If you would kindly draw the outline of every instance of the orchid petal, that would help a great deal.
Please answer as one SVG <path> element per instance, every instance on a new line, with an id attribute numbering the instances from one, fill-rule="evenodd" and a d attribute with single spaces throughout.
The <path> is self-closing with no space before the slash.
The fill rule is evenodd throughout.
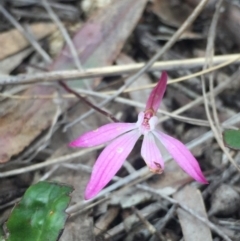
<path id="1" fill-rule="evenodd" d="M 136 124 L 134 123 L 112 123 L 99 127 L 101 128 L 95 129 L 97 130 L 90 131 L 82 135 L 78 138 L 70 143 L 69 146 L 74 147 L 90 147 L 100 145 L 107 142 L 112 140 L 122 134 L 129 131 L 134 129 L 137 128 Z"/>
<path id="2" fill-rule="evenodd" d="M 164 162 L 161 154 L 160 151 L 155 142 L 155 138 L 151 132 L 148 132 L 148 133 L 144 135 L 143 143 L 142 145 L 141 154 L 147 165 L 153 173 L 162 173 L 164 168 Z"/>
<path id="3" fill-rule="evenodd" d="M 104 149 L 98 158 L 93 168 L 90 180 L 85 191 L 85 199 L 89 199 L 97 195 L 100 190 L 104 188 L 121 167 L 123 163 L 133 148 L 136 142 L 141 135 L 139 130 L 134 130 L 127 133 L 117 138 Z"/>
<path id="4" fill-rule="evenodd" d="M 150 94 L 146 105 L 146 109 L 144 110 L 148 110 L 151 109 L 155 112 L 157 112 L 158 109 L 164 94 L 166 89 L 167 81 L 167 74 L 166 72 L 162 72 L 160 79 L 155 87 Z"/>
<path id="5" fill-rule="evenodd" d="M 173 158 L 186 173 L 187 173 L 193 178 L 197 181 L 203 183 L 208 183 L 203 174 L 200 168 L 199 164 L 195 158 L 183 143 L 174 138 L 159 131 L 156 130 L 152 132 L 155 134 L 155 135 L 165 147 L 169 153 Z"/>

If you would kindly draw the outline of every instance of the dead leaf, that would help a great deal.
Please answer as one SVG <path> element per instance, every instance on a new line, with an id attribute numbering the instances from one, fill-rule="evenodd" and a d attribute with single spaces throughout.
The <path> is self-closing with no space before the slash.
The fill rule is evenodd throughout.
<path id="1" fill-rule="evenodd" d="M 180 222 L 181 225 L 184 238 L 185 241 L 212 241 L 212 237 L 211 232 L 208 226 L 207 226 L 202 222 L 187 212 L 179 208 L 178 209 L 177 211 Z M 207 216 L 203 199 L 200 191 L 195 188 L 188 185 L 173 195 L 174 197 L 177 201 L 182 203 L 188 207 L 193 210 L 199 215 L 203 217 L 207 218 Z"/>
<path id="2" fill-rule="evenodd" d="M 148 185 L 152 188 L 157 189 L 161 194 L 166 195 L 170 195 L 174 194 L 177 190 L 190 181 L 191 179 L 176 163 L 175 161 L 170 161 L 166 163 L 166 165 L 163 174 L 157 175 L 155 175 L 153 179 L 150 181 L 148 181 Z"/>
<path id="3" fill-rule="evenodd" d="M 1 33 L 0 36 L 0 47 L 1 45 L 0 54 L 0 60 L 1 60 L 20 51 L 29 46 L 29 42 L 28 41 L 17 29 L 14 29 L 9 31 Z M 55 24 L 47 23 L 39 23 L 35 24 L 29 25 L 31 33 L 34 35 L 37 40 L 41 39 L 45 37 L 54 31 L 56 28 Z"/>
<path id="4" fill-rule="evenodd" d="M 108 5 L 107 8 L 102 9 L 91 18 L 83 26 L 77 33 L 73 39 L 74 44 L 78 51 L 79 58 L 85 67 L 107 66 L 113 62 L 123 46 L 127 38 L 130 34 L 135 26 L 141 15 L 147 0 L 141 0 L 137 1 L 131 0 L 118 1 L 114 0 L 112 4 Z M 69 65 L 73 63 L 73 59 L 71 55 L 68 47 L 66 47 L 59 56 L 52 66 L 52 69 L 59 69 L 66 68 L 66 63 Z"/>
<path id="5" fill-rule="evenodd" d="M 161 21 L 170 26 L 176 27 L 180 27 L 181 25 L 186 19 L 190 14 L 193 10 L 186 4 L 182 2 L 184 1 L 160 0 L 154 0 L 153 3 L 152 9 L 155 14 L 161 19 Z"/>
<path id="6" fill-rule="evenodd" d="M 234 188 L 229 185 L 225 184 L 221 184 L 214 192 L 212 196 L 211 197 L 211 207 L 209 211 L 209 215 L 222 215 L 227 216 L 235 213 L 239 210 L 240 204 L 240 197 L 238 192 L 233 189 Z"/>
<path id="7" fill-rule="evenodd" d="M 9 100 L 2 104 L 3 113 L 1 113 L 0 120 L 0 163 L 7 162 L 11 157 L 11 156 L 20 152 L 37 136 L 45 129 L 49 126 L 52 119 L 56 110 L 55 104 L 51 101 L 46 99 L 39 99 L 37 100 Z M 55 89 L 49 86 L 45 86 L 35 85 L 23 93 L 32 96 L 42 94 L 51 95 Z"/>
<path id="8" fill-rule="evenodd" d="M 136 2 L 135 0 L 125 0 L 123 1 L 115 1 L 107 8 L 102 10 L 96 14 L 78 31 L 73 40 L 81 61 L 85 67 L 98 67 L 111 64 L 119 53 L 123 45 L 135 26 L 141 15 L 147 0 L 140 0 Z M 33 100 L 15 101 L 11 99 L 11 108 L 6 109 L 4 115 L 3 113 L 0 119 L 0 163 L 7 162 L 12 156 L 17 154 L 30 144 L 39 134 L 49 126 L 56 110 L 56 106 L 52 100 L 43 100 L 37 99 Z M 65 47 L 51 67 L 52 70 L 61 69 L 69 69 L 73 67 L 73 60 L 70 54 L 69 48 Z M 51 95 L 57 90 L 52 87 L 40 85 L 35 85 L 22 94 L 25 95 Z M 64 102 L 63 110 L 65 110 L 74 102 Z"/>
<path id="9" fill-rule="evenodd" d="M 32 48 L 28 48 L 26 49 L 21 51 L 15 54 L 0 61 L 0 74 L 8 74 L 13 70 L 21 63 L 22 63 L 23 59 L 25 59 L 33 50 Z"/>

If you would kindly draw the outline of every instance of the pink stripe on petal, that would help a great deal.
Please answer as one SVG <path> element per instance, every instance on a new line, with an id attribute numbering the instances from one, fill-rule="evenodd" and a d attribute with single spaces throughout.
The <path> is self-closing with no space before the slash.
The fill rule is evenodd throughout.
<path id="1" fill-rule="evenodd" d="M 86 188 L 85 193 L 85 199 L 89 199 L 92 198 L 99 193 L 99 191 L 105 187 L 121 167 L 123 163 L 133 148 L 136 142 L 141 135 L 139 130 L 134 130 L 127 133 L 117 138 L 104 149 L 98 158 L 93 168 L 90 180 Z"/>
<path id="2" fill-rule="evenodd" d="M 136 125 L 135 123 L 111 123 L 100 127 L 96 130 L 90 131 L 82 135 L 78 138 L 70 143 L 69 146 L 72 147 L 90 147 L 100 145 L 112 140 L 113 139 L 122 134 L 129 131 L 134 129 L 138 127 Z"/>
<path id="3" fill-rule="evenodd" d="M 154 112 L 157 112 L 158 109 L 164 94 L 166 89 L 167 81 L 167 73 L 163 71 L 161 76 L 160 79 L 155 87 L 150 94 L 150 95 L 147 102 L 145 110 L 153 109 Z"/>
<path id="4" fill-rule="evenodd" d="M 141 154 L 147 165 L 153 173 L 162 173 L 164 168 L 164 162 L 161 154 L 160 151 L 155 142 L 155 138 L 151 132 L 148 132 L 148 133 L 144 135 L 143 143 L 142 145 Z"/>
<path id="5" fill-rule="evenodd" d="M 176 139 L 159 131 L 154 131 L 155 136 L 160 140 L 174 160 L 178 163 L 181 168 L 193 178 L 197 181 L 201 183 L 208 183 L 203 174 L 201 170 L 198 162 L 185 145 Z"/>

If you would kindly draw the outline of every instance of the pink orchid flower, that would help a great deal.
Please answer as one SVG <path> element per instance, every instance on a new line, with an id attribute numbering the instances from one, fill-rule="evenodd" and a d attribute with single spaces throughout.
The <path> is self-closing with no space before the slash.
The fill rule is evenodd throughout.
<path id="1" fill-rule="evenodd" d="M 93 168 L 90 180 L 86 188 L 85 195 L 85 199 L 91 199 L 100 192 L 109 182 L 118 171 L 132 150 L 137 141 L 142 134 L 144 136 L 141 151 L 142 156 L 150 170 L 155 173 L 162 173 L 164 168 L 164 161 L 156 142 L 160 142 L 166 149 L 179 166 L 195 180 L 202 183 L 207 183 L 196 159 L 186 147 L 184 144 L 172 137 L 158 130 L 156 127 L 158 120 L 156 114 L 166 89 L 167 81 L 167 75 L 164 71 L 158 83 L 151 93 L 146 105 L 145 111 L 139 113 L 137 123 L 112 123 L 104 125 L 97 129 L 84 134 L 69 144 L 72 147 L 90 147 L 99 145 L 107 142 L 112 141 L 109 145 L 107 145 L 98 158 Z"/>

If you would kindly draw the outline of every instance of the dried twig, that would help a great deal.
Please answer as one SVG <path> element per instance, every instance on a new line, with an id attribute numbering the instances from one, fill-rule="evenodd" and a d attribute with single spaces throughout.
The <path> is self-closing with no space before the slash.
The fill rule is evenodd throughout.
<path id="1" fill-rule="evenodd" d="M 169 80 L 167 84 L 171 84 L 186 80 L 190 79 L 194 76 L 201 76 L 202 74 L 210 72 L 230 64 L 230 61 L 227 61 L 227 62 L 221 65 L 215 66 L 212 68 L 207 69 L 203 71 L 197 72 L 195 74 L 191 75 L 184 76 L 179 78 Z M 53 95 L 36 95 L 32 96 L 24 95 L 25 96 L 17 95 L 12 95 L 12 93 L 0 93 L 1 96 L 6 98 L 25 99 L 35 99 L 42 98 L 44 99 L 53 98 Z M 128 88 L 123 91 L 123 93 L 127 93 L 129 92 L 136 91 L 149 88 L 152 88 L 156 86 L 156 84 L 148 84 L 150 85 L 146 85 L 140 86 L 136 88 Z M 115 91 L 107 91 L 103 92 L 100 93 L 104 94 L 114 94 L 117 92 Z M 62 97 L 70 98 L 70 97 L 63 95 Z M 239 54 L 237 58 L 240 59 L 240 55 Z M 0 84 L 1 86 L 1 82 Z"/>
<path id="2" fill-rule="evenodd" d="M 169 50 L 183 33 L 193 22 L 197 17 L 200 13 L 208 1 L 209 0 L 201 0 L 200 2 L 189 17 L 185 21 L 181 26 L 173 35 L 169 41 L 146 63 L 138 72 L 129 77 L 124 85 L 114 94 L 110 97 L 99 104 L 98 107 L 100 108 L 116 98 L 119 95 L 128 87 L 140 76 L 144 73 L 149 70 L 149 69 L 154 63 L 157 60 L 168 50 Z M 81 116 L 81 117 L 66 125 L 64 129 L 65 131 L 70 127 L 87 117 L 93 113 L 94 113 L 94 110 L 90 110 L 90 111 Z"/>
<path id="3" fill-rule="evenodd" d="M 224 145 L 223 141 L 221 137 L 221 133 L 219 133 L 217 127 L 216 129 L 215 124 L 212 119 L 208 102 L 208 99 L 206 95 L 206 87 L 204 75 L 201 76 L 202 84 L 202 90 L 204 99 L 204 103 L 206 114 L 215 138 L 219 146 L 225 154 L 231 163 L 240 171 L 240 169 L 235 162 L 230 154 L 226 149 Z M 213 52 L 212 54 L 214 44 L 215 34 L 217 23 L 219 17 L 222 0 L 220 0 L 218 3 L 212 22 L 210 28 L 210 33 L 208 38 L 208 42 L 206 52 L 206 59 L 208 59 L 208 57 L 213 55 Z M 217 111 L 216 110 L 214 116 L 218 124 L 218 128 L 220 129 L 220 126 L 217 115 Z M 211 102 L 213 105 L 213 109 L 215 105 L 214 97 L 213 99 L 213 94 L 211 94 L 212 98 L 211 97 Z M 210 93 L 214 92 L 213 91 L 213 83 L 209 83 L 211 88 Z M 208 66 L 208 62 L 204 67 L 204 69 Z"/>
<path id="4" fill-rule="evenodd" d="M 68 92 L 73 94 L 82 101 L 90 107 L 100 113 L 109 118 L 114 122 L 119 122 L 119 120 L 117 119 L 111 114 L 105 111 L 97 106 L 93 104 L 84 97 L 83 97 L 78 93 L 72 89 L 64 82 L 63 81 L 59 81 L 59 84 Z"/>
<path id="5" fill-rule="evenodd" d="M 160 114 L 163 114 L 167 116 L 162 118 L 161 118 L 159 122 L 165 121 L 171 117 L 186 123 L 202 126 L 209 126 L 208 121 L 181 116 L 177 114 L 178 110 L 174 111 L 175 112 L 170 112 L 162 110 L 160 110 L 156 111 Z M 74 92 L 74 94 L 68 95 L 70 94 L 65 94 L 60 97 L 65 98 L 73 98 L 77 96 L 75 95 L 80 93 L 86 95 L 90 95 L 102 98 L 107 98 L 108 96 L 103 93 L 100 93 L 88 90 L 83 89 L 79 89 L 76 91 L 72 89 L 70 91 L 66 90 L 71 93 Z M 47 99 L 51 99 L 56 98 L 52 95 L 44 96 L 43 95 L 37 96 L 25 96 L 17 95 L 1 94 L 0 92 L 0 96 L 23 100 L 24 99 L 35 99 L 40 98 Z M 145 104 L 132 100 L 126 99 L 128 98 L 117 97 L 115 100 L 116 102 L 125 104 L 131 106 L 138 107 L 143 109 L 145 108 Z M 198 97 L 197 101 L 193 101 L 193 105 L 191 105 L 192 102 L 186 105 L 187 109 L 183 107 L 179 109 L 180 113 L 194 106 L 194 105 L 202 103 L 202 97 Z M 116 122 L 113 118 L 115 117 L 110 114 L 111 113 L 106 112 L 103 110 L 101 110 L 102 114 L 110 118 L 110 115 L 114 122 Z M 94 108 L 96 107 L 83 96 L 80 97 L 85 99 L 83 100 L 88 102 L 87 105 L 93 105 L 93 109 Z M 79 95 L 76 97 L 80 99 Z"/>
<path id="6" fill-rule="evenodd" d="M 41 163 L 30 165 L 30 166 L 4 172 L 0 172 L 0 178 L 8 177 L 17 175 L 33 171 L 49 166 L 56 164 L 65 163 L 63 162 L 71 161 L 76 158 L 80 156 L 82 156 L 88 153 L 102 148 L 104 146 L 98 146 L 96 147 L 90 148 L 76 152 L 75 153 L 47 160 L 47 161 Z M 124 185 L 129 183 L 131 181 L 135 180 L 140 177 L 149 174 L 149 171 L 147 167 L 145 167 L 137 171 L 122 179 L 110 186 L 105 189 L 96 197 L 91 200 L 93 201 L 100 196 L 104 196 L 105 194 L 110 192 Z M 195 147 L 199 145 L 209 139 L 213 137 L 213 135 L 212 131 L 208 131 L 208 132 L 193 140 L 186 144 L 187 146 L 190 150 Z M 240 121 L 240 113 L 238 113 L 221 124 L 224 126 L 234 125 Z M 169 161 L 171 158 L 169 157 L 167 158 L 166 158 L 165 162 Z"/>
<path id="7" fill-rule="evenodd" d="M 29 42 L 33 47 L 42 57 L 47 63 L 51 63 L 51 61 L 52 61 L 50 57 L 37 41 L 35 40 L 33 36 L 28 33 L 14 17 L 0 4 L 0 12 L 7 18 L 9 22 L 19 30 L 19 32 L 23 34 L 23 35 Z"/>
<path id="8" fill-rule="evenodd" d="M 1 4 L 0 6 L 0 10 L 9 21 L 24 35 L 31 44 L 42 56 L 48 63 L 52 63 L 52 60 L 39 44 L 31 35 L 27 33 L 24 29 L 6 10 Z M 74 61 L 77 67 L 81 72 L 82 68 L 82 67 L 77 55 L 77 52 L 66 30 L 59 19 L 58 18 L 53 11 L 46 0 L 42 0 L 42 1 L 44 5 L 51 17 L 57 24 L 68 44 L 72 55 L 73 55 Z M 115 117 L 103 110 L 99 108 L 81 96 L 70 88 L 63 82 L 59 82 L 64 89 L 71 93 L 72 93 L 87 104 L 93 109 L 104 115 L 105 115 L 111 119 L 116 122 L 118 122 L 118 121 Z"/>
<path id="9" fill-rule="evenodd" d="M 75 212 L 80 209 L 88 203 L 92 203 L 93 202 L 100 197 L 104 196 L 110 192 L 115 190 L 118 188 L 128 184 L 133 181 L 138 180 L 139 182 L 139 179 L 145 177 L 145 179 L 148 174 L 147 178 L 155 174 L 149 172 L 149 171 L 148 167 L 145 167 L 141 169 L 133 173 L 132 173 L 126 177 L 122 178 L 118 181 L 110 186 L 101 191 L 97 196 L 90 200 L 80 202 L 70 207 L 71 212 Z M 186 144 L 186 145 L 190 150 L 195 147 L 205 142 L 211 138 L 213 137 L 213 135 L 212 131 L 208 131 L 208 132 L 193 140 Z M 239 122 L 240 120 L 240 113 L 222 123 L 223 126 L 233 125 Z M 5 176 L 14 175 L 15 170 L 11 171 L 0 174 L 0 178 L 2 174 L 3 175 Z M 165 162 L 166 162 L 172 159 L 168 156 L 165 160 Z M 56 162 L 56 160 L 54 160 L 54 165 Z"/>
<path id="10" fill-rule="evenodd" d="M 25 84 L 41 82 L 48 82 L 61 80 L 82 79 L 99 77 L 114 76 L 133 72 L 137 71 L 144 66 L 144 63 L 138 63 L 134 64 L 122 65 L 103 67 L 99 68 L 90 68 L 83 71 L 75 70 L 53 71 L 47 73 L 23 74 L 17 76 L 13 76 L 5 77 L 7 76 L 0 77 L 0 85 L 17 84 Z M 155 62 L 148 71 L 164 70 L 168 70 L 185 69 L 197 67 L 202 67 L 205 62 L 206 58 L 192 58 L 190 59 L 165 61 Z M 236 64 L 240 62 L 240 54 L 233 54 L 231 55 L 213 56 L 213 62 L 214 68 L 210 68 L 203 71 L 198 72 L 194 74 L 178 78 L 168 82 L 173 83 L 192 78 L 201 75 L 201 74 L 210 72 L 228 65 L 234 63 Z M 145 86 L 141 88 L 152 88 L 154 86 L 149 84 L 149 87 Z"/>
<path id="11" fill-rule="evenodd" d="M 151 214 L 156 212 L 161 209 L 162 209 L 162 205 L 159 203 L 154 203 L 152 204 L 147 206 L 141 210 L 140 209 L 141 216 L 145 218 L 147 217 Z M 108 231 L 105 236 L 105 240 L 109 238 L 109 236 L 112 237 L 124 231 L 125 230 L 124 223 L 122 222 L 111 229 L 109 230 Z M 129 215 L 129 219 L 134 219 L 132 218 L 136 215 L 134 214 L 130 216 Z M 137 218 L 136 218 L 132 224 L 133 224 L 139 221 Z"/>
<path id="12" fill-rule="evenodd" d="M 47 11 L 52 20 L 55 22 L 63 36 L 67 43 L 67 46 L 68 44 L 72 57 L 73 55 L 74 62 L 78 70 L 81 71 L 83 70 L 82 66 L 78 57 L 78 55 L 75 47 L 66 29 L 58 17 L 52 9 L 52 8 L 48 2 L 47 0 L 42 0 L 42 3 Z"/>
<path id="13" fill-rule="evenodd" d="M 178 114 L 182 113 L 191 108 L 204 102 L 204 98 L 205 97 L 201 96 L 199 97 L 187 104 L 172 112 L 172 114 Z M 214 96 L 217 95 L 227 88 L 231 83 L 240 73 L 240 71 L 238 71 L 234 74 L 227 80 L 215 87 L 213 93 L 214 91 Z M 159 122 L 162 122 L 170 118 L 167 116 L 166 116 L 159 119 Z M 206 93 L 207 98 L 208 97 L 210 96 L 210 92 Z"/>
<path id="14" fill-rule="evenodd" d="M 204 99 L 203 96 L 199 96 L 198 98 L 172 112 L 171 113 L 166 111 L 160 110 L 158 110 L 158 113 L 166 115 L 167 116 L 162 117 L 159 119 L 159 123 L 163 122 L 167 120 L 171 117 L 188 123 L 203 126 L 209 126 L 208 121 L 198 120 L 192 118 L 188 118 L 183 116 L 179 116 L 178 114 L 182 113 L 191 108 L 202 103 L 203 103 Z M 0 93 L 0 97 L 1 96 L 5 98 L 21 99 L 25 99 L 50 98 L 54 98 L 54 96 L 52 95 L 27 96 L 27 95 L 21 96 L 23 95 L 15 95 L 3 93 Z M 235 73 L 227 80 L 215 87 L 214 91 L 214 95 L 216 95 L 223 91 L 235 78 L 239 76 L 239 71 Z M 120 97 L 118 97 L 114 100 L 117 102 L 126 104 L 131 106 L 143 108 L 145 107 L 145 105 L 141 103 L 135 101 Z M 91 95 L 104 98 L 108 98 L 104 95 L 107 92 L 98 93 L 98 92 L 80 89 L 79 88 L 76 92 L 88 95 Z M 65 94 L 60 97 L 64 98 L 72 98 L 76 95 L 71 95 Z M 205 93 L 208 97 L 211 93 Z"/>
<path id="15" fill-rule="evenodd" d="M 177 205 L 175 204 L 173 205 L 172 206 L 164 217 L 164 218 L 161 219 L 154 225 L 158 231 L 159 232 L 161 232 L 169 221 L 174 215 L 177 208 Z"/>
<path id="16" fill-rule="evenodd" d="M 156 229 L 142 214 L 137 208 L 133 207 L 132 208 L 132 209 L 141 221 L 146 227 L 152 235 L 156 235 L 159 239 L 160 241 L 163 240 L 163 235 L 157 230 Z"/>
<path id="17" fill-rule="evenodd" d="M 15 19 L 0 5 L 0 10 L 9 21 L 25 36 L 32 45 L 34 47 L 39 51 L 48 63 L 51 63 L 52 61 L 50 57 L 47 54 L 41 47 L 38 42 L 31 37 Z M 68 44 L 70 48 L 71 53 L 73 56 L 75 63 L 80 71 L 81 69 L 82 71 L 82 67 L 80 62 L 78 58 L 76 50 L 67 32 L 61 23 L 58 18 L 54 13 L 49 5 L 46 0 L 42 0 L 43 3 L 50 15 L 57 23 Z M 106 116 L 113 120 L 114 122 L 118 122 L 118 121 L 114 116 L 99 108 L 77 93 L 70 88 L 63 81 L 59 81 L 60 84 L 64 89 L 73 94 L 88 105 L 93 109 Z"/>
<path id="18" fill-rule="evenodd" d="M 187 123 L 194 124 L 202 126 L 209 126 L 208 122 L 204 120 L 202 120 L 180 116 L 173 114 L 173 113 L 162 110 L 158 110 L 157 112 L 171 117 L 182 121 Z M 121 103 L 136 107 L 139 107 L 143 109 L 145 108 L 145 104 L 143 104 L 139 102 L 120 97 L 117 97 L 115 100 L 120 103 Z M 81 89 L 81 90 L 78 91 L 85 94 L 89 93 L 88 94 L 102 98 L 107 98 L 107 96 L 103 94 L 91 91 Z"/>
<path id="19" fill-rule="evenodd" d="M 75 64 L 77 69 L 82 72 L 84 70 L 81 63 L 76 49 L 73 42 L 66 29 L 58 17 L 52 9 L 52 8 L 48 2 L 49 1 L 43 0 L 42 1 L 42 3 L 46 9 L 48 13 L 54 22 L 55 22 L 63 36 L 69 48 Z M 92 103 L 85 98 L 84 98 L 73 90 L 67 84 L 62 81 L 59 81 L 59 83 L 67 92 L 72 93 L 78 98 L 82 101 L 84 102 L 93 109 L 94 109 L 100 113 L 110 118 L 113 122 L 118 122 L 118 120 L 112 115 L 101 109 L 97 107 L 94 103 L 94 100 L 91 100 L 93 103 Z M 88 89 L 91 89 L 89 84 L 85 79 L 84 82 Z"/>
<path id="20" fill-rule="evenodd" d="M 66 162 L 74 159 L 80 156 L 84 155 L 88 153 L 99 149 L 103 147 L 104 146 L 100 146 L 92 148 L 91 148 L 79 151 L 72 154 L 70 154 L 56 158 L 49 160 L 48 160 L 45 162 L 39 163 L 25 167 L 10 171 L 8 174 L 5 172 L 0 173 L 0 178 L 6 177 L 6 173 L 8 177 L 9 173 L 11 175 L 9 176 L 19 175 L 19 174 L 33 171 L 49 166 Z"/>
<path id="21" fill-rule="evenodd" d="M 220 16 L 222 4 L 223 4 L 223 0 L 219 0 L 216 5 L 216 10 L 213 16 L 212 22 L 210 27 L 208 39 L 206 52 L 208 53 L 209 57 L 210 58 L 206 58 L 209 67 L 212 67 L 213 58 L 215 50 L 214 49 L 214 43 L 216 35 L 216 31 L 218 20 Z M 214 74 L 213 72 L 209 74 L 209 80 L 210 96 L 210 100 L 212 108 L 213 116 L 216 127 L 217 132 L 218 130 L 219 135 L 218 135 L 220 139 L 221 131 L 222 131 L 220 125 L 219 119 L 218 117 L 216 105 L 214 96 L 213 91 L 214 87 L 214 83 L 213 78 L 214 78 Z"/>
<path id="22" fill-rule="evenodd" d="M 163 195 L 159 192 L 154 189 L 144 185 L 139 185 L 138 183 L 137 187 L 142 190 L 159 195 L 159 196 L 168 201 L 179 206 L 180 207 L 205 224 L 212 230 L 215 232 L 226 241 L 232 241 L 226 234 L 213 223 L 206 218 L 201 216 L 191 209 L 184 204 L 181 203 L 170 197 Z"/>

